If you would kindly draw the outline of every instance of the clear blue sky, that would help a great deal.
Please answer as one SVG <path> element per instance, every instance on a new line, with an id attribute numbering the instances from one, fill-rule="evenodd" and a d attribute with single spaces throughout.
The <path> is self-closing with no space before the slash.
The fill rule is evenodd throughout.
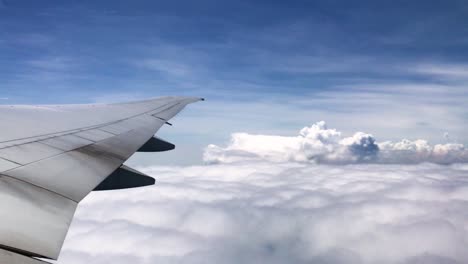
<path id="1" fill-rule="evenodd" d="M 374 134 L 379 139 L 422 138 L 441 143 L 446 131 L 453 141 L 467 143 L 468 111 L 465 106 L 468 98 L 468 1 L 160 1 L 44 1 L 0 0 L 0 96 L 4 104 L 80 103 L 122 101 L 162 95 L 194 95 L 207 97 L 208 101 L 187 111 L 179 118 L 181 125 L 173 130 L 180 142 L 194 140 L 189 134 L 202 137 L 199 147 L 211 140 L 217 142 L 226 139 L 231 132 L 242 131 L 257 133 L 290 134 L 305 126 L 322 119 L 346 133 L 362 130 Z"/>

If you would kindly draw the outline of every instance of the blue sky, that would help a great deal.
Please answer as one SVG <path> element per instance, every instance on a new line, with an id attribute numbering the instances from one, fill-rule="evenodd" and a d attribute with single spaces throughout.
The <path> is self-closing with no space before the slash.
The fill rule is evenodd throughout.
<path id="1" fill-rule="evenodd" d="M 468 5 L 465 1 L 230 1 L 16 1 L 2 0 L 0 4 L 0 95 L 4 104 L 82 103 L 123 101 L 163 95 L 193 95 L 206 97 L 209 101 L 194 106 L 177 118 L 177 127 L 161 130 L 162 134 L 196 149 L 191 156 L 199 155 L 200 149 L 208 143 L 219 143 L 228 139 L 230 133 L 238 131 L 285 135 L 296 134 L 300 128 L 322 120 L 346 133 L 362 131 L 374 134 L 379 140 L 415 139 L 422 138 L 436 142 L 445 142 L 444 133 L 449 133 L 451 141 L 467 143 L 468 111 L 464 105 L 468 99 Z"/>
<path id="2" fill-rule="evenodd" d="M 134 100 L 166 95 L 185 95 L 206 97 L 206 101 L 191 105 L 158 132 L 158 136 L 176 144 L 176 150 L 160 153 L 138 153 L 128 161 L 129 165 L 157 179 L 156 186 L 111 192 L 94 192 L 80 204 L 59 259 L 60 263 L 325 263 L 468 263 L 468 180 L 468 1 L 403 0 L 245 1 L 75 0 L 0 0 L 0 104 L 40 104 L 103 103 Z"/>

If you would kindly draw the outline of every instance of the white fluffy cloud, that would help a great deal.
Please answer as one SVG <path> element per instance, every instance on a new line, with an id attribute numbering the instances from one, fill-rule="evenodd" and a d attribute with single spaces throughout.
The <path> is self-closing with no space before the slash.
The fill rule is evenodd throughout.
<path id="1" fill-rule="evenodd" d="M 340 132 L 327 128 L 323 121 L 301 130 L 298 137 L 251 135 L 243 133 L 233 134 L 231 143 L 226 148 L 210 145 L 204 154 L 208 164 L 200 166 L 158 166 L 139 168 L 144 172 L 157 178 L 156 186 L 118 191 L 93 193 L 81 203 L 66 240 L 59 263 L 75 264 L 82 263 L 102 264 L 107 263 L 173 264 L 210 263 L 325 263 L 329 264 L 376 263 L 388 264 L 423 263 L 468 263 L 468 166 L 466 149 L 458 144 L 430 145 L 424 140 L 377 143 L 372 135 L 359 132 L 350 137 L 343 137 Z"/>
<path id="2" fill-rule="evenodd" d="M 257 160 L 264 160 L 274 162 L 284 162 L 289 161 L 336 164 L 363 163 L 413 163 L 430 162 L 444 164 L 463 162 L 468 162 L 468 150 L 464 145 L 454 143 L 431 145 L 425 140 L 410 141 L 405 139 L 399 142 L 384 142 L 378 143 L 372 135 L 361 132 L 356 133 L 350 137 L 344 137 L 336 129 L 328 129 L 323 121 L 304 128 L 300 131 L 298 136 L 284 136 L 254 135 L 243 133 L 236 133 L 232 135 L 230 144 L 226 147 L 221 147 L 214 145 L 210 145 L 205 149 L 204 160 L 209 163 L 228 163 L 246 159 Z"/>
<path id="3" fill-rule="evenodd" d="M 463 164 L 441 165 L 427 163 L 412 165 L 353 164 L 344 166 L 290 162 L 273 162 L 252 160 L 238 162 L 186 167 L 149 167 L 141 170 L 159 179 L 155 186 L 137 189 L 94 193 L 84 200 L 78 210 L 67 238 L 59 263 L 144 263 L 391 263 L 468 263 L 468 166 Z"/>

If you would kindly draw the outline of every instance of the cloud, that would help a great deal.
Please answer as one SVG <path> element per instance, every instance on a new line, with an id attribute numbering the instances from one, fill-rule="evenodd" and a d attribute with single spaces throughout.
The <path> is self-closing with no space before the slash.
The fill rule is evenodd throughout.
<path id="1" fill-rule="evenodd" d="M 183 77 L 190 74 L 191 72 L 191 68 L 187 65 L 168 60 L 154 59 L 148 59 L 138 63 L 138 65 L 139 65 L 150 70 L 152 70 L 164 73 L 172 77 Z"/>
<path id="2" fill-rule="evenodd" d="M 423 140 L 391 142 L 377 142 L 372 135 L 360 131 L 347 138 L 335 129 L 331 129 L 322 121 L 300 130 L 297 137 L 236 133 L 227 147 L 211 145 L 206 148 L 204 157 L 208 164 L 200 166 L 151 166 L 138 169 L 157 178 L 157 184 L 151 187 L 108 192 L 93 193 L 81 203 L 66 240 L 59 263 L 201 263 L 385 263 L 467 263 L 468 206 L 467 155 L 464 145 L 452 143 L 432 145 Z"/>
<path id="3" fill-rule="evenodd" d="M 48 57 L 46 58 L 45 58 L 33 60 L 28 61 L 27 64 L 28 65 L 34 68 L 47 71 L 63 71 L 68 70 L 74 66 L 76 66 L 76 62 L 71 59 L 62 57 Z"/>
<path id="4" fill-rule="evenodd" d="M 451 80 L 468 80 L 468 66 L 464 64 L 424 64 L 416 67 L 415 71 L 422 74 L 437 76 L 443 78 Z"/>
<path id="5" fill-rule="evenodd" d="M 253 135 L 245 133 L 236 133 L 231 135 L 231 141 L 227 147 L 220 147 L 216 145 L 210 145 L 205 149 L 204 160 L 209 163 L 228 163 L 246 159 L 259 160 L 264 160 L 272 162 L 285 162 L 290 161 L 335 164 L 366 163 L 392 163 L 399 164 L 429 162 L 445 164 L 468 162 L 468 150 L 464 145 L 453 143 L 430 145 L 426 140 L 416 140 L 412 141 L 404 139 L 398 142 L 387 141 L 378 143 L 373 135 L 360 132 L 356 133 L 350 137 L 343 137 L 341 133 L 334 129 L 328 129 L 325 122 L 321 121 L 309 127 L 303 128 L 296 137 L 261 135 Z"/>
<path id="6" fill-rule="evenodd" d="M 427 163 L 412 165 L 355 164 L 342 166 L 292 162 L 271 162 L 264 160 L 245 159 L 237 162 L 185 167 L 165 167 L 161 166 L 140 168 L 144 172 L 157 177 L 158 183 L 152 187 L 109 192 L 93 193 L 81 203 L 65 243 L 59 263 L 292 263 L 468 263 L 468 229 L 468 185 L 467 178 L 468 166 L 462 164 L 440 165 Z M 339 140 L 333 131 L 329 131 L 323 142 Z"/>

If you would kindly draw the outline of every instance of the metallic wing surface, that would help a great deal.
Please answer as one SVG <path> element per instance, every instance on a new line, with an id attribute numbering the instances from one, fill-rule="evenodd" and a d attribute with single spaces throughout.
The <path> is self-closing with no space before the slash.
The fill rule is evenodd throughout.
<path id="1" fill-rule="evenodd" d="M 105 190 L 148 185 L 155 182 L 150 178 L 122 165 L 127 159 L 137 151 L 160 151 L 172 149 L 174 145 L 157 138 L 152 138 L 158 129 L 190 103 L 204 99 L 189 97 L 163 97 L 155 99 L 137 102 L 113 104 L 39 106 L 0 106 L 0 122 L 3 126 L 0 132 L 0 207 L 2 211 L 0 219 L 0 261 L 10 256 L 18 256 L 14 259 L 21 259 L 25 256 L 57 259 L 78 203 L 93 190 Z M 125 178 L 134 177 L 127 186 Z M 24 263 L 15 261 L 12 257 L 11 263 Z"/>

